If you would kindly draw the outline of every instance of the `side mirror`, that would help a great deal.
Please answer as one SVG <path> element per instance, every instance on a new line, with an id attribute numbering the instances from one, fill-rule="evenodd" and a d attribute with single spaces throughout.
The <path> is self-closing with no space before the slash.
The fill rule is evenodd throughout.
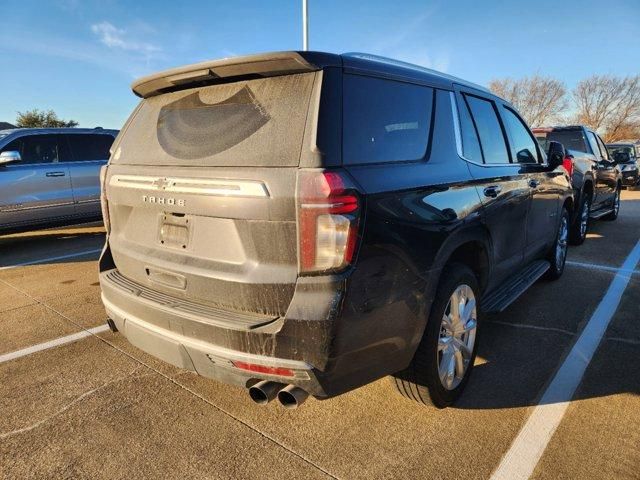
<path id="1" fill-rule="evenodd" d="M 566 151 L 564 147 L 561 143 L 554 141 L 550 141 L 547 155 L 548 161 L 549 166 L 553 169 L 563 165 L 563 161 L 566 156 Z"/>
<path id="2" fill-rule="evenodd" d="M 5 151 L 0 153 L 0 166 L 3 165 L 14 162 L 18 162 L 22 161 L 20 153 L 17 151 Z"/>

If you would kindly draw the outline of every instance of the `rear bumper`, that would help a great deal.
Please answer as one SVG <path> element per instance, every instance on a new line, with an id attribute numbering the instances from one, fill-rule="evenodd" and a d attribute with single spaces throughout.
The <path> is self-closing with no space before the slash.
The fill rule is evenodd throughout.
<path id="1" fill-rule="evenodd" d="M 255 374 L 235 368 L 233 362 L 240 361 L 257 365 L 287 368 L 295 372 L 295 377 L 286 377 L 266 375 L 261 374 L 260 379 L 270 379 L 285 383 L 293 383 L 316 395 L 321 396 L 322 392 L 315 377 L 312 367 L 305 362 L 244 353 L 187 337 L 178 333 L 162 328 L 124 311 L 113 303 L 103 294 L 102 299 L 109 317 L 132 345 L 172 365 L 230 384 L 247 387 L 257 379 Z"/>
<path id="2" fill-rule="evenodd" d="M 114 269 L 100 273 L 102 297 L 108 316 L 132 345 L 156 357 L 173 365 L 225 383 L 246 387 L 258 380 L 267 379 L 298 386 L 316 397 L 328 397 L 347 391 L 353 382 L 342 377 L 349 372 L 332 368 L 335 362 L 331 333 L 338 311 L 334 309 L 334 316 L 324 316 L 325 320 L 309 320 L 325 314 L 322 306 L 336 305 L 341 297 L 341 290 L 332 282 L 311 288 L 316 307 L 306 291 L 300 292 L 307 320 L 296 320 L 297 316 L 287 319 L 278 319 L 263 326 L 248 328 L 239 317 L 236 329 L 219 324 L 209 316 L 177 310 L 160 301 L 155 301 L 134 288 L 114 281 Z M 234 367 L 235 360 L 261 366 L 286 368 L 294 371 L 294 376 L 281 376 L 252 372 Z"/>

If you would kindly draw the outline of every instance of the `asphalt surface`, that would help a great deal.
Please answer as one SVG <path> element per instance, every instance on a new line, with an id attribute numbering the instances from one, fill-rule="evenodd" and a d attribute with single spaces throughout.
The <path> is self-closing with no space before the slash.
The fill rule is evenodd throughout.
<path id="1" fill-rule="evenodd" d="M 252 403 L 243 389 L 221 384 L 169 366 L 129 345 L 122 336 L 105 330 L 70 343 L 0 362 L 0 477 L 5 478 L 333 478 L 347 479 L 372 478 L 491 478 L 581 332 L 604 297 L 618 270 L 640 238 L 640 192 L 624 192 L 620 216 L 616 222 L 595 222 L 584 246 L 571 248 L 566 272 L 558 282 L 539 282 L 503 313 L 485 318 L 476 368 L 460 403 L 446 410 L 420 407 L 396 394 L 387 378 L 326 402 L 310 399 L 296 411 L 284 410 L 275 401 L 263 408 Z M 640 266 L 636 266 L 619 304 L 611 306 L 613 318 L 565 413 L 535 467 L 532 479 L 640 478 Z M 0 356 L 105 324 L 105 315 L 99 296 L 96 260 L 105 236 L 100 226 L 94 225 L 0 237 Z"/>

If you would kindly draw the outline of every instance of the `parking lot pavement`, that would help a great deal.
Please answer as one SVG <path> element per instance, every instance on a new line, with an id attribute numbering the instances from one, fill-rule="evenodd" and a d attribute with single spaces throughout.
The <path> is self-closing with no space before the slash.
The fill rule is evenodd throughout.
<path id="1" fill-rule="evenodd" d="M 395 394 L 387 378 L 329 401 L 309 400 L 296 411 L 284 410 L 274 403 L 259 408 L 242 389 L 224 385 L 166 365 L 129 345 L 120 335 L 107 332 L 0 364 L 0 477 L 162 477 L 253 478 L 267 475 L 274 478 L 489 478 L 510 448 L 566 355 L 604 297 L 619 268 L 640 237 L 640 192 L 624 192 L 620 218 L 615 222 L 596 222 L 585 245 L 571 249 L 566 274 L 557 282 L 540 282 L 503 313 L 486 318 L 475 371 L 463 398 L 455 407 L 444 410 L 419 407 Z M 640 272 L 631 277 L 613 320 L 566 412 L 533 473 L 534 478 L 638 478 L 640 436 L 640 372 L 636 360 L 640 353 Z M 104 323 L 105 315 L 98 296 L 96 253 L 0 271 L 0 294 L 15 305 L 0 305 L 0 354 Z M 22 241 L 0 238 L 2 266 L 100 248 L 103 236 L 91 228 L 56 232 L 54 253 L 38 235 L 26 235 Z M 19 259 L 5 252 L 6 241 L 15 246 Z"/>

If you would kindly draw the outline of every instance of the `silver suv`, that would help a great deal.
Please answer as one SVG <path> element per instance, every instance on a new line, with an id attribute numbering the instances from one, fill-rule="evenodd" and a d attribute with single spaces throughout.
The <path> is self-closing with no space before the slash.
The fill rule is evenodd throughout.
<path id="1" fill-rule="evenodd" d="M 0 232 L 6 233 L 101 219 L 99 171 L 108 162 L 110 147 L 119 131 L 102 129 L 55 128 L 51 129 L 16 129 L 0 131 Z"/>

